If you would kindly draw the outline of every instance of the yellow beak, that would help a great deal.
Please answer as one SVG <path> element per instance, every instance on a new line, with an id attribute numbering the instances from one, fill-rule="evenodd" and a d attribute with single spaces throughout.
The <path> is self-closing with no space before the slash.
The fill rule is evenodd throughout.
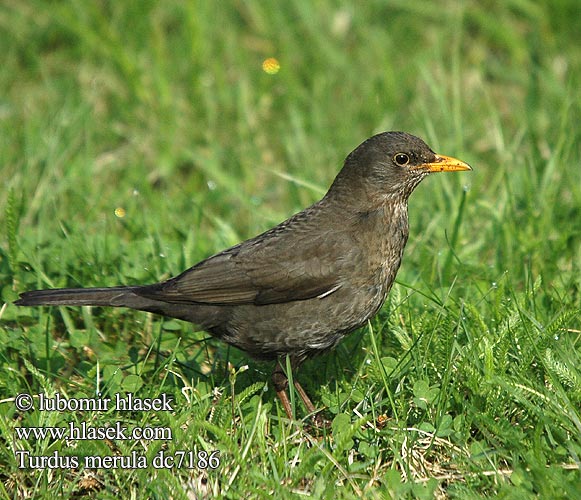
<path id="1" fill-rule="evenodd" d="M 436 160 L 433 162 L 421 164 L 416 168 L 423 168 L 427 169 L 431 172 L 460 171 L 468 171 L 472 169 L 468 164 L 460 160 L 455 158 L 442 155 L 436 155 Z"/>

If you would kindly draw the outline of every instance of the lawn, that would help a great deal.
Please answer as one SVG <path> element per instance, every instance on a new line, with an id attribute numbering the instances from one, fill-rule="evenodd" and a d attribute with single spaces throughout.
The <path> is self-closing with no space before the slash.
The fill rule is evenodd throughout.
<path id="1" fill-rule="evenodd" d="M 0 7 L 0 150 L 2 182 L 0 200 L 0 498 L 332 498 L 581 499 L 581 91 L 581 53 L 578 0 L 481 2 L 465 1 L 280 2 L 7 0 Z M 270 383 L 271 365 L 253 361 L 187 323 L 135 311 L 107 308 L 18 308 L 12 304 L 19 292 L 39 288 L 151 283 L 174 276 L 207 256 L 264 231 L 323 196 L 350 151 L 370 135 L 387 130 L 403 130 L 422 137 L 437 152 L 467 160 L 473 172 L 432 175 L 410 198 L 410 236 L 396 284 L 378 315 L 329 354 L 306 363 L 296 376 L 332 425 L 327 429 L 314 427 L 295 393 L 291 397 L 297 419 L 289 422 Z M 131 397 L 156 406 L 124 409 L 114 402 Z M 108 429 L 143 430 L 125 439 Z M 85 435 L 58 435 L 58 429 L 86 429 Z M 32 410 L 16 408 L 32 401 Z"/>

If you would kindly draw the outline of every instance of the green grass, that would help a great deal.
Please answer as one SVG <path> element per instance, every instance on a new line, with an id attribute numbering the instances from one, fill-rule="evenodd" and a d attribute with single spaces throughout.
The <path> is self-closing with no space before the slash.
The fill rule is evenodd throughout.
<path id="1" fill-rule="evenodd" d="M 577 1 L 533 2 L 372 1 L 354 5 L 343 2 L 96 2 L 11 0 L 0 6 L 0 139 L 2 186 L 0 193 L 0 285 L 4 305 L 0 311 L 0 498 L 188 498 L 197 497 L 256 498 L 579 498 L 581 443 L 581 95 L 581 60 Z M 308 419 L 288 423 L 269 384 L 270 366 L 254 362 L 183 323 L 137 312 L 102 308 L 17 308 L 11 304 L 19 292 L 33 288 L 151 283 L 174 275 L 209 255 L 272 226 L 322 196 L 349 151 L 373 133 L 396 129 L 421 135 L 437 151 L 473 164 L 474 172 L 431 176 L 410 198 L 410 238 L 396 285 L 380 314 L 330 354 L 304 365 L 297 377 L 333 424 L 327 432 L 310 428 Z M 144 456 L 150 464 L 158 453 L 220 451 L 219 468 L 122 469 L 19 469 L 15 450 L 27 450 L 34 456 Z M 93 397 L 98 390 L 106 397 L 133 392 L 142 398 L 168 394 L 175 399 L 174 412 L 16 411 L 13 398 L 20 393 Z M 80 425 L 105 426 L 120 421 L 127 426 L 170 427 L 172 441 L 17 439 L 15 427 Z M 262 72 L 261 63 L 275 56 L 282 66 L 276 75 Z M 297 400 L 296 414 L 306 416 Z"/>

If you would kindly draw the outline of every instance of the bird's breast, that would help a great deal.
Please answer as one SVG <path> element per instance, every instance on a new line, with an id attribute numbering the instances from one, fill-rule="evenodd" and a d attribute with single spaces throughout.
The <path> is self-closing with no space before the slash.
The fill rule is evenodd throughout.
<path id="1" fill-rule="evenodd" d="M 408 223 L 407 204 L 388 204 L 379 209 L 363 214 L 358 221 L 358 227 L 355 232 L 358 236 L 358 243 L 365 258 L 365 262 L 368 272 L 379 273 L 383 281 L 393 280 L 401 262 L 404 249 L 407 242 L 409 231 Z"/>
<path id="2" fill-rule="evenodd" d="M 358 262 L 353 264 L 360 267 L 352 273 L 351 291 L 354 302 L 358 303 L 358 307 L 361 313 L 360 318 L 365 322 L 376 314 L 383 304 L 392 286 L 401 263 L 404 249 L 408 238 L 408 230 L 407 207 L 403 205 L 394 205 L 366 213 L 359 218 L 357 231 L 352 234 L 358 234 L 356 244 L 360 249 Z"/>

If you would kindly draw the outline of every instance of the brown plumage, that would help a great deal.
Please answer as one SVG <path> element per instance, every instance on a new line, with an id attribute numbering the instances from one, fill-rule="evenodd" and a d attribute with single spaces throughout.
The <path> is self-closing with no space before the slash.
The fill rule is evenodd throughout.
<path id="1" fill-rule="evenodd" d="M 379 310 L 385 300 L 397 273 L 408 236 L 407 201 L 414 188 L 431 172 L 471 170 L 467 164 L 456 159 L 435 154 L 421 139 L 402 132 L 386 132 L 367 139 L 349 155 L 326 195 L 319 201 L 268 231 L 206 259 L 174 278 L 152 285 L 105 288 L 40 290 L 22 293 L 16 304 L 22 306 L 55 305 L 127 307 L 151 312 L 192 322 L 221 340 L 239 348 L 258 359 L 273 360 L 288 355 L 294 370 L 306 359 L 334 347 L 344 336 L 361 326 Z M 273 382 L 287 414 L 291 418 L 290 404 L 285 390 L 289 381 L 277 361 L 273 375 Z M 300 385 L 294 383 L 309 412 L 315 408 Z"/>

